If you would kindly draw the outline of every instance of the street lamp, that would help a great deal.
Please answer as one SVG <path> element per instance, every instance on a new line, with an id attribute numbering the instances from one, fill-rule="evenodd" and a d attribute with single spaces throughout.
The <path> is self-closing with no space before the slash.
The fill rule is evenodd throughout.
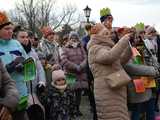
<path id="1" fill-rule="evenodd" d="M 89 19 L 91 11 L 91 8 L 87 7 L 89 6 L 87 4 L 86 8 L 82 9 L 84 10 L 84 13 L 87 19 L 87 23 L 89 23 Z"/>

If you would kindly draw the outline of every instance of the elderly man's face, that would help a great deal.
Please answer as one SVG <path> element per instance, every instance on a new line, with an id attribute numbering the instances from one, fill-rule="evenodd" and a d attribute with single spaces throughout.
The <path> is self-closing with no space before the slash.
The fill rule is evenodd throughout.
<path id="1" fill-rule="evenodd" d="M 0 38 L 6 40 L 10 40 L 12 38 L 13 32 L 13 25 L 12 24 L 4 26 L 1 30 L 0 28 Z"/>

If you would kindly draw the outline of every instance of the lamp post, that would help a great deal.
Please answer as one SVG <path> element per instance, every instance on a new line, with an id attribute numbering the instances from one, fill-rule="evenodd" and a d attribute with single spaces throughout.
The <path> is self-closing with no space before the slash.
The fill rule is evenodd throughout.
<path id="1" fill-rule="evenodd" d="M 87 19 L 87 23 L 89 23 L 90 14 L 91 12 L 91 8 L 87 7 L 89 6 L 87 4 L 86 8 L 82 9 L 84 10 L 84 13 Z"/>

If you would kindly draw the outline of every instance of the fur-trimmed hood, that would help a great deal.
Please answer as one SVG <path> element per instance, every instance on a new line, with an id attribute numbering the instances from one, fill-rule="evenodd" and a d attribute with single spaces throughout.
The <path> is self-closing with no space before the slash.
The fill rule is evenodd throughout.
<path id="1" fill-rule="evenodd" d="M 123 69 L 122 65 L 122 61 L 124 63 L 130 59 L 131 55 L 128 50 L 129 46 L 128 42 L 126 39 L 120 40 L 115 44 L 112 40 L 111 38 L 111 34 L 109 33 L 108 35 L 100 34 L 96 34 L 92 35 L 87 47 L 88 49 L 88 61 L 89 65 L 94 77 L 94 90 L 96 106 L 98 119 L 105 120 L 117 120 L 115 119 L 124 120 L 129 120 L 127 105 L 127 85 L 120 88 L 116 90 L 111 89 L 108 83 L 109 83 L 110 79 L 106 78 L 113 73 L 119 71 L 117 70 Z M 126 79 L 125 77 L 121 79 L 120 80 Z"/>
<path id="2" fill-rule="evenodd" d="M 88 49 L 92 46 L 96 44 L 100 45 L 104 46 L 102 45 L 106 46 L 106 45 L 110 47 L 113 47 L 114 46 L 114 42 L 112 41 L 111 36 L 107 35 L 100 35 L 96 34 L 91 36 L 91 40 L 89 42 L 87 46 L 87 50 Z"/>

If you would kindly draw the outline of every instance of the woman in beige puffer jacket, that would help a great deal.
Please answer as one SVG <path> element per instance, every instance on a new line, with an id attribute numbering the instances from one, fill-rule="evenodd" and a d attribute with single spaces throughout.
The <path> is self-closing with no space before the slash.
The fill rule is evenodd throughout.
<path id="1" fill-rule="evenodd" d="M 109 86 L 107 76 L 121 69 L 123 69 L 122 65 L 127 63 L 128 61 L 131 57 L 132 53 L 129 44 L 130 34 L 126 35 L 120 39 L 118 43 L 116 45 L 114 42 L 111 38 L 111 32 L 101 24 L 94 26 L 93 29 L 95 28 L 94 34 L 91 36 L 91 40 L 88 44 L 88 49 L 89 53 L 88 54 L 89 64 L 94 77 L 94 90 L 96 105 L 98 120 L 129 120 L 127 105 L 127 85 L 121 87 L 117 89 L 113 89 Z"/>

